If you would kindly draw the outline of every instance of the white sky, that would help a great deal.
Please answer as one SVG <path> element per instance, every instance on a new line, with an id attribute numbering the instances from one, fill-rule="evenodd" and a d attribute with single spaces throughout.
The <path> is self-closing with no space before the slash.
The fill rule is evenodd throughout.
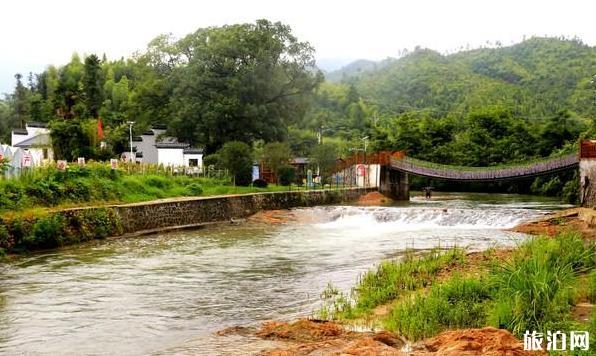
<path id="1" fill-rule="evenodd" d="M 298 1 L 268 0 L 213 0 L 209 1 L 173 0 L 98 0 L 94 1 L 54 0 L 5 0 L 0 3 L 0 93 L 12 91 L 14 84 L 13 73 L 41 72 L 48 64 L 65 64 L 73 52 L 107 54 L 111 59 L 129 55 L 136 50 L 142 50 L 150 40 L 159 34 L 171 32 L 178 37 L 202 27 L 252 21 L 261 18 L 288 23 L 299 39 L 311 42 L 317 51 L 317 58 L 323 62 L 345 62 L 358 58 L 379 59 L 397 55 L 398 50 L 405 48 L 411 49 L 417 45 L 443 51 L 452 50 L 470 44 L 473 48 L 499 39 L 504 45 L 520 41 L 524 35 L 577 36 L 590 45 L 596 45 L 596 0 L 537 1 L 525 0 L 445 0 L 345 1 L 305 0 Z"/>

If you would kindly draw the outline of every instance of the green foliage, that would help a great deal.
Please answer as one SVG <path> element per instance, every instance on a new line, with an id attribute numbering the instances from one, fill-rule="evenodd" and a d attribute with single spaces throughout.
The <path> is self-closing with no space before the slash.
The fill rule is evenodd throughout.
<path id="1" fill-rule="evenodd" d="M 402 262 L 384 262 L 377 268 L 366 273 L 355 288 L 351 299 L 329 286 L 323 296 L 328 297 L 321 314 L 327 317 L 342 318 L 353 318 L 369 312 L 378 305 L 392 301 L 396 301 L 391 312 L 383 321 L 386 328 L 398 332 L 413 341 L 433 336 L 442 331 L 451 328 L 481 327 L 487 325 L 508 329 L 520 338 L 526 329 L 542 331 L 557 329 L 566 330 L 573 326 L 570 320 L 571 308 L 580 296 L 586 295 L 592 302 L 596 293 L 596 245 L 593 241 L 585 242 L 579 233 L 562 233 L 555 238 L 537 237 L 524 243 L 514 252 L 510 260 L 493 265 L 488 272 L 476 277 L 454 275 L 447 280 L 437 283 L 436 274 L 441 268 L 457 263 L 463 263 L 461 251 L 454 251 L 450 254 L 424 256 L 414 260 L 407 258 Z M 579 273 L 587 273 L 587 288 L 578 282 Z"/>
<path id="2" fill-rule="evenodd" d="M 60 120 L 58 121 L 53 121 L 50 126 L 51 130 L 50 132 L 55 158 L 70 161 L 74 161 L 79 157 L 91 157 L 93 150 L 89 136 L 83 131 L 83 122 L 79 120 L 72 120 L 66 121 Z"/>
<path id="3" fill-rule="evenodd" d="M 251 149 L 247 144 L 237 141 L 234 141 L 225 143 L 223 146 L 218 152 L 222 166 L 229 171 L 232 176 L 233 176 L 234 185 L 247 186 L 252 182 L 252 173 L 253 157 Z"/>
<path id="4" fill-rule="evenodd" d="M 290 165 L 283 165 L 278 167 L 277 172 L 278 181 L 280 185 L 284 186 L 288 186 L 293 182 L 295 181 L 296 175 L 296 171 L 294 167 Z"/>
<path id="5" fill-rule="evenodd" d="M 267 181 L 266 181 L 262 179 L 257 179 L 252 182 L 253 187 L 262 188 L 267 188 L 268 184 Z"/>
<path id="6" fill-rule="evenodd" d="M 407 291 L 411 291 L 428 286 L 434 281 L 438 272 L 443 268 L 456 266 L 463 263 L 464 254 L 462 250 L 455 249 L 444 252 L 438 250 L 422 255 L 416 255 L 409 251 L 400 261 L 383 261 L 379 266 L 363 275 L 352 292 L 354 301 L 353 305 L 341 302 L 347 300 L 345 296 L 335 293 L 329 293 L 329 297 L 336 295 L 340 298 L 327 300 L 323 309 L 336 317 L 352 318 L 368 312 L 377 306 L 397 298 Z M 331 310 L 342 310 L 342 314 L 334 315 Z"/>
<path id="7" fill-rule="evenodd" d="M 577 273 L 593 269 L 596 264 L 596 245 L 592 243 L 586 246 L 578 233 L 561 234 L 556 239 L 536 238 L 522 246 L 514 255 L 510 262 L 495 267 L 491 274 L 491 282 L 495 289 L 495 302 L 490 313 L 489 322 L 496 326 L 506 328 L 519 336 L 526 330 L 547 330 L 549 326 L 559 325 L 566 320 L 576 294 L 575 286 Z"/>
<path id="8" fill-rule="evenodd" d="M 287 165 L 289 164 L 292 154 L 290 147 L 288 143 L 274 142 L 269 142 L 263 147 L 262 158 L 263 161 L 269 169 L 275 173 L 279 180 L 281 180 L 280 173 L 280 167 L 286 169 L 287 174 Z M 287 185 L 286 183 L 281 185 Z"/>
<path id="9" fill-rule="evenodd" d="M 419 48 L 395 60 L 388 60 L 368 66 L 367 70 L 355 71 L 347 74 L 343 81 L 354 86 L 363 98 L 378 105 L 381 112 L 398 113 L 406 111 L 428 110 L 435 115 L 444 115 L 450 113 L 467 113 L 479 107 L 510 107 L 516 116 L 531 117 L 542 117 L 552 115 L 567 108 L 582 115 L 594 114 L 589 98 L 594 96 L 589 83 L 594 74 L 593 70 L 596 48 L 582 43 L 576 39 L 542 38 L 535 37 L 509 47 L 484 48 L 464 51 L 449 55 L 442 55 L 432 50 Z M 334 78 L 342 78 L 341 74 L 335 73 Z"/>
<path id="10" fill-rule="evenodd" d="M 99 58 L 93 54 L 85 58 L 84 65 L 84 74 L 82 79 L 83 85 L 84 97 L 89 115 L 93 118 L 97 118 L 100 109 L 103 102 L 103 74 L 101 70 Z"/>
<path id="11" fill-rule="evenodd" d="M 445 283 L 433 285 L 428 293 L 418 292 L 411 298 L 407 298 L 393 309 L 386 323 L 388 329 L 397 331 L 410 340 L 418 340 L 435 335 L 442 331 L 452 328 L 470 328 L 483 326 L 485 321 L 485 302 L 491 297 L 485 281 L 478 279 L 455 276 Z"/>
<path id="12" fill-rule="evenodd" d="M 325 179 L 330 176 L 337 163 L 338 154 L 337 145 L 330 143 L 322 143 L 324 144 L 317 145 L 312 151 L 310 163 L 314 165 L 319 168 L 322 179 L 323 183 Z"/>
<path id="13" fill-rule="evenodd" d="M 587 297 L 589 302 L 593 304 L 596 303 L 596 269 L 593 269 L 588 275 L 588 280 Z"/>
<path id="14" fill-rule="evenodd" d="M 209 166 L 218 167 L 222 166 L 220 154 L 215 153 L 203 157 L 203 163 L 205 167 L 211 167 Z"/>
<path id="15" fill-rule="evenodd" d="M 48 248 L 62 246 L 64 241 L 63 239 L 64 235 L 62 231 L 64 224 L 64 219 L 59 215 L 48 215 L 40 218 L 33 224 L 31 234 L 25 237 L 22 242 L 25 247 L 32 250 L 44 248 Z"/>
<path id="16" fill-rule="evenodd" d="M 186 186 L 187 192 L 188 190 L 189 195 L 196 196 L 198 196 L 202 194 L 203 193 L 203 189 L 201 185 L 197 183 L 190 183 L 190 184 Z"/>

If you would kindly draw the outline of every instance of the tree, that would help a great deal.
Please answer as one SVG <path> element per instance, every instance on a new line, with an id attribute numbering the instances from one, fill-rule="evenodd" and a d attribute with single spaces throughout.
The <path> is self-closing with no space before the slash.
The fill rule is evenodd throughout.
<path id="1" fill-rule="evenodd" d="M 51 132 L 50 132 L 55 159 L 61 160 L 74 161 L 78 157 L 91 157 L 93 150 L 89 137 L 85 132 L 83 122 L 76 120 L 57 120 L 50 123 Z"/>
<path id="2" fill-rule="evenodd" d="M 263 148 L 263 156 L 262 158 L 267 167 L 271 169 L 279 180 L 279 171 L 280 167 L 287 166 L 292 156 L 292 154 L 288 143 L 284 142 L 271 142 L 266 144 Z"/>
<path id="3" fill-rule="evenodd" d="M 83 85 L 85 100 L 89 114 L 92 118 L 96 118 L 103 102 L 103 74 L 101 68 L 101 63 L 99 59 L 96 55 L 92 54 L 85 58 L 84 68 Z"/>
<path id="4" fill-rule="evenodd" d="M 172 132 L 183 141 L 205 144 L 208 153 L 216 150 L 227 141 L 251 142 L 258 139 L 269 141 L 279 141 L 285 138 L 288 125 L 300 119 L 306 110 L 309 97 L 322 79 L 322 75 L 315 67 L 314 50 L 308 43 L 299 41 L 293 36 L 289 27 L 280 23 L 272 23 L 266 20 L 260 20 L 253 24 L 243 24 L 200 29 L 175 43 L 160 41 L 158 48 L 163 47 L 162 52 L 158 53 L 152 47 L 151 58 L 159 63 L 155 69 L 167 74 L 173 89 L 170 104 L 173 120 L 171 124 Z"/>
<path id="5" fill-rule="evenodd" d="M 330 176 L 337 164 L 337 146 L 332 143 L 325 143 L 318 145 L 313 149 L 311 159 L 312 164 L 319 168 L 321 178 L 321 182 L 324 182 L 326 178 Z"/>
<path id="6" fill-rule="evenodd" d="M 23 85 L 22 80 L 22 75 L 18 73 L 15 76 L 16 81 L 17 81 L 14 94 L 14 112 L 16 117 L 15 121 L 19 124 L 21 128 L 25 128 L 25 124 L 29 117 L 28 114 L 29 110 L 28 95 L 28 89 Z"/>
<path id="7" fill-rule="evenodd" d="M 233 178 L 234 185 L 247 186 L 252 182 L 252 176 L 253 156 L 250 147 L 245 143 L 237 141 L 232 141 L 223 145 L 221 149 L 218 152 L 220 161 L 223 167 L 229 171 Z"/>

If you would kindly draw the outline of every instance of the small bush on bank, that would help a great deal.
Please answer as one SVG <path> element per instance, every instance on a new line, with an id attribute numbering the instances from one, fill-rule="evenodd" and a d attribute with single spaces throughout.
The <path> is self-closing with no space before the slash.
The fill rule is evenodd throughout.
<path id="1" fill-rule="evenodd" d="M 397 331 L 410 340 L 418 340 L 435 335 L 450 328 L 467 328 L 484 326 L 485 320 L 485 301 L 490 299 L 490 294 L 485 282 L 478 279 L 468 279 L 456 276 L 445 283 L 433 285 L 428 293 L 418 292 L 411 298 L 407 298 L 393 309 L 386 323 L 388 329 Z"/>
<path id="2" fill-rule="evenodd" d="M 22 242 L 25 247 L 29 249 L 52 248 L 50 247 L 62 246 L 65 237 L 62 229 L 64 225 L 64 221 L 62 217 L 58 215 L 48 215 L 38 219 L 33 225 L 31 233 L 26 236 L 25 237 Z"/>
<path id="3" fill-rule="evenodd" d="M 202 194 L 203 193 L 203 189 L 201 185 L 197 183 L 190 183 L 190 184 L 186 186 L 186 187 L 188 194 L 189 195 L 194 196 L 198 196 Z"/>
<path id="4" fill-rule="evenodd" d="M 110 236 L 121 235 L 123 230 L 120 219 L 115 210 L 108 208 L 90 208 L 92 209 L 69 210 L 53 213 L 43 213 L 35 215 L 19 216 L 4 220 L 0 226 L 0 248 L 7 252 L 24 251 L 53 248 L 94 239 L 100 239 Z M 2 231 L 5 231 L 4 237 Z"/>
<path id="5" fill-rule="evenodd" d="M 253 187 L 262 188 L 267 188 L 268 184 L 265 180 L 261 179 L 257 179 L 252 182 Z"/>
<path id="6" fill-rule="evenodd" d="M 289 186 L 295 179 L 296 172 L 294 167 L 293 167 L 289 165 L 284 165 L 280 167 L 279 167 L 277 171 L 278 179 L 280 185 L 285 186 Z"/>

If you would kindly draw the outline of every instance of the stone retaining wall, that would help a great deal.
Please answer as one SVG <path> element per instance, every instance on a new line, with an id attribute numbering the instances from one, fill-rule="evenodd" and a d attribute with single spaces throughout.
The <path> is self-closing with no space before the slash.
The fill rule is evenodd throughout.
<path id="1" fill-rule="evenodd" d="M 177 198 L 133 204 L 93 207 L 86 207 L 44 212 L 37 214 L 25 214 L 0 218 L 0 257 L 6 253 L 40 250 L 69 245 L 96 239 L 126 235 L 139 235 L 180 228 L 190 228 L 212 223 L 226 221 L 235 218 L 244 218 L 261 210 L 274 209 L 283 209 L 355 201 L 362 195 L 377 188 L 362 189 L 351 189 L 302 191 L 262 193 L 208 197 L 193 197 Z"/>
<path id="2" fill-rule="evenodd" d="M 238 195 L 192 198 L 187 198 L 114 206 L 120 219 L 124 233 L 135 233 L 140 231 L 161 229 L 170 227 L 194 225 L 222 221 L 227 221 L 234 218 L 241 218 L 249 216 L 261 210 L 284 209 L 347 202 L 356 200 L 362 195 L 370 191 L 375 191 L 377 188 L 361 189 L 354 188 L 352 189 L 260 193 Z"/>

